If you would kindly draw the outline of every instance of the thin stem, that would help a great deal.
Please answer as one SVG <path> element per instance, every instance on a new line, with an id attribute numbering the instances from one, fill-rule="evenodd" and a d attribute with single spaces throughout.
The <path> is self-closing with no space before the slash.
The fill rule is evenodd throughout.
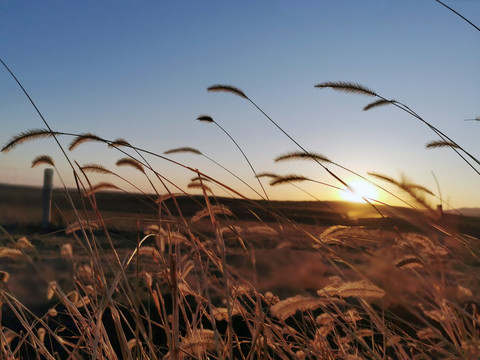
<path id="1" fill-rule="evenodd" d="M 438 180 L 437 179 L 434 172 L 432 170 L 431 172 L 437 186 L 437 190 L 438 188 L 440 202 L 443 203 L 441 191 Z"/>
<path id="2" fill-rule="evenodd" d="M 215 121 L 213 121 L 216 126 L 218 127 L 229 137 L 239 150 L 247 162 L 249 166 L 257 180 L 264 193 L 267 200 L 269 200 L 268 194 L 267 193 L 263 185 L 260 180 L 257 176 L 257 173 L 246 155 L 242 149 L 230 134 L 219 124 Z"/>
<path id="3" fill-rule="evenodd" d="M 468 157 L 480 165 L 480 161 L 468 152 L 462 147 L 449 137 L 437 128 L 425 120 L 419 115 L 411 109 L 406 105 L 402 103 L 396 101 L 391 104 L 400 109 L 416 118 L 422 122 L 426 125 L 443 140 L 452 142 L 454 144 L 459 148 L 453 147 L 451 148 L 480 176 L 480 172 L 457 150 L 459 149 L 465 153 Z M 379 95 L 378 95 L 376 96 L 380 98 L 385 100 L 387 99 Z"/>
<path id="4" fill-rule="evenodd" d="M 262 195 L 245 181 L 242 179 L 237 175 L 219 163 L 213 159 L 206 155 L 202 153 L 201 155 L 221 168 L 226 171 L 240 181 L 250 189 L 256 193 L 262 200 L 266 200 Z"/>
<path id="5" fill-rule="evenodd" d="M 249 98 L 247 97 L 248 100 L 269 120 L 284 134 L 301 149 L 301 150 L 307 154 L 309 154 L 310 153 L 295 140 L 285 131 L 272 119 L 254 102 Z M 332 172 L 318 160 L 312 157 L 312 159 L 318 163 L 321 167 L 342 184 L 345 186 L 350 190 L 354 192 L 349 185 L 336 175 Z"/>
<path id="6" fill-rule="evenodd" d="M 254 102 L 248 97 L 245 97 L 268 119 L 282 132 L 293 142 L 305 153 L 306 153 L 308 156 L 309 152 L 295 140 L 285 131 L 271 118 Z M 339 177 L 331 171 L 317 159 L 314 157 L 311 158 L 319 165 L 329 174 L 346 187 L 346 189 L 352 192 L 352 193 L 356 193 L 356 191 L 344 181 Z M 378 213 L 382 217 L 384 217 L 377 207 L 369 201 L 369 200 L 362 196 L 362 199 L 373 207 Z"/>
<path id="7" fill-rule="evenodd" d="M 472 26 L 477 30 L 480 31 L 480 28 L 473 23 L 458 12 L 441 1 L 439 0 L 435 0 L 435 1 L 443 6 L 461 18 Z"/>
<path id="8" fill-rule="evenodd" d="M 58 140 L 55 133 L 51 128 L 45 119 L 33 100 L 32 99 L 29 94 L 18 79 L 2 59 L 0 59 L 0 61 L 5 68 L 13 78 L 26 96 L 34 108 L 53 137 L 67 160 L 72 169 L 75 171 L 75 168 L 69 158 L 64 149 Z"/>

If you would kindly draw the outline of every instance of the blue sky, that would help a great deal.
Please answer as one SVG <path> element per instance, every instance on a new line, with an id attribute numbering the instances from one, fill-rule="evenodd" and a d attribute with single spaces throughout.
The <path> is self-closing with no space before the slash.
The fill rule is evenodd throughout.
<path id="1" fill-rule="evenodd" d="M 180 146 L 193 146 L 228 168 L 253 186 L 258 187 L 248 166 L 231 141 L 215 126 L 194 121 L 201 114 L 209 114 L 237 140 L 258 172 L 296 173 L 337 185 L 320 167 L 304 162 L 274 163 L 275 156 L 297 149 L 248 102 L 230 94 L 206 92 L 208 86 L 219 83 L 238 86 L 302 145 L 362 174 L 372 171 L 399 178 L 403 175 L 437 192 L 432 170 L 438 179 L 444 198 L 457 206 L 480 206 L 479 177 L 449 149 L 426 150 L 425 143 L 438 138 L 424 125 L 391 106 L 365 112 L 361 108 L 372 100 L 366 97 L 316 89 L 313 85 L 326 81 L 350 81 L 362 83 L 383 96 L 404 102 L 472 153 L 480 157 L 480 123 L 463 120 L 480 116 L 480 78 L 480 32 L 432 0 L 398 0 L 240 1 L 81 1 L 0 1 L 1 56 L 23 83 L 54 130 L 74 133 L 91 132 L 109 139 L 124 137 L 134 145 L 159 153 Z M 72 184 L 66 163 L 52 140 L 38 140 L 18 147 L 6 154 L 0 154 L 0 182 L 31 184 L 41 184 L 42 169 L 30 169 L 30 162 L 38 154 L 49 154 L 55 159 L 68 185 Z M 0 72 L 0 143 L 4 144 L 15 134 L 33 128 L 42 128 L 43 124 L 7 72 Z M 116 171 L 115 162 L 122 155 L 98 143 L 79 147 L 69 155 L 80 163 L 96 162 Z M 176 154 L 172 158 L 199 169 L 249 195 L 248 188 L 205 158 L 188 154 Z M 157 170 L 184 188 L 193 174 L 163 162 L 151 159 Z M 480 2 L 472 0 L 449 0 L 448 4 L 475 23 L 480 25 Z M 308 199 L 305 194 L 288 186 L 266 188 L 272 198 Z M 302 184 L 305 189 L 323 199 L 337 199 L 339 194 L 315 184 Z M 127 169 L 118 170 L 147 189 L 146 181 Z M 350 175 L 331 168 L 350 181 Z"/>

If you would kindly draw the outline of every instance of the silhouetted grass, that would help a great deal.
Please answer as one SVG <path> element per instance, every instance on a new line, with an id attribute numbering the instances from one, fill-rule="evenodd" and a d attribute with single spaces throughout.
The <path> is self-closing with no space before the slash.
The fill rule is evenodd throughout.
<path id="1" fill-rule="evenodd" d="M 331 168 L 340 169 L 365 180 L 362 175 L 303 147 L 243 91 L 231 85 L 212 85 L 208 91 L 229 93 L 248 101 L 301 150 L 280 156 L 276 160 L 311 160 L 332 177 L 334 185 L 296 174 L 284 175 L 258 173 L 236 140 L 208 115 L 197 119 L 215 123 L 232 140 L 244 156 L 264 194 L 255 201 L 222 180 L 172 159 L 179 151 L 206 156 L 189 146 L 166 151 L 162 155 L 142 148 L 124 139 L 113 140 L 91 133 L 75 134 L 53 130 L 20 82 L 2 61 L 37 111 L 47 129 L 28 130 L 13 137 L 1 150 L 7 152 L 29 141 L 55 139 L 65 159 L 37 155 L 31 166 L 52 166 L 66 160 L 70 174 L 57 173 L 59 177 L 72 175 L 77 187 L 56 189 L 53 194 L 54 214 L 50 229 L 40 229 L 37 209 L 41 190 L 24 187 L 0 186 L 2 222 L 0 226 L 0 357 L 8 359 L 98 358 L 103 359 L 411 359 L 471 359 L 480 358 L 479 313 L 480 228 L 478 218 L 445 213 L 431 204 L 448 205 L 424 186 L 377 173 L 369 173 L 375 179 L 395 186 L 398 192 L 392 193 L 408 207 L 397 207 L 364 197 L 366 204 L 358 205 L 316 201 L 308 202 L 271 201 L 259 177 L 270 177 L 274 186 L 300 186 L 303 181 L 338 189 L 354 189 Z M 360 84 L 348 82 L 324 82 L 314 86 L 377 98 L 363 110 L 390 105 L 421 121 L 441 139 L 428 143 L 427 148 L 449 148 L 479 175 L 478 159 L 402 102 L 388 99 Z M 152 189 L 142 192 L 137 184 L 98 163 L 79 165 L 72 154 L 88 142 L 103 143 L 106 151 L 118 152 L 117 166 L 128 166 L 147 179 Z M 151 156 L 188 171 L 189 186 L 184 187 L 147 161 Z M 248 181 L 207 157 L 248 186 Z M 71 140 L 68 150 L 58 141 L 61 136 Z M 106 178 L 93 184 L 91 174 Z M 226 191 L 231 197 L 217 197 L 218 191 Z M 113 188 L 122 192 L 103 192 Z"/>

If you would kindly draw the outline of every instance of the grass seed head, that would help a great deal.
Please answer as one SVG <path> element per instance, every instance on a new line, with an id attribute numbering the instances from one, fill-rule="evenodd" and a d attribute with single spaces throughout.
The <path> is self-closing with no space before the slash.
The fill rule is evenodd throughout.
<path id="1" fill-rule="evenodd" d="M 317 161 L 330 163 L 331 161 L 326 157 L 322 155 L 317 153 L 311 152 L 306 153 L 301 151 L 294 151 L 279 156 L 275 158 L 275 162 L 283 161 L 288 160 L 304 159 L 309 160 L 315 160 Z"/>
<path id="2" fill-rule="evenodd" d="M 37 156 L 32 162 L 31 167 L 32 168 L 38 165 L 43 164 L 53 166 L 55 166 L 53 159 L 50 156 L 46 155 L 39 155 L 41 156 Z"/>
<path id="3" fill-rule="evenodd" d="M 145 173 L 145 171 L 141 163 L 138 161 L 134 159 L 130 158 L 123 158 L 119 160 L 116 163 L 117 166 L 129 166 L 143 173 Z"/>
<path id="4" fill-rule="evenodd" d="M 216 349 L 215 336 L 214 331 L 207 329 L 193 329 L 188 336 L 185 337 L 181 340 L 180 347 L 184 353 L 195 355 L 198 358 L 204 358 L 204 355 L 208 352 L 214 351 Z"/>
<path id="5" fill-rule="evenodd" d="M 211 92 L 228 92 L 239 96 L 243 98 L 248 99 L 244 92 L 236 87 L 229 85 L 221 85 L 219 84 L 215 85 L 209 86 L 207 90 Z"/>
<path id="6" fill-rule="evenodd" d="M 7 283 L 10 277 L 10 274 L 8 272 L 4 271 L 0 271 L 0 283 Z"/>
<path id="7" fill-rule="evenodd" d="M 420 268 L 424 267 L 424 263 L 422 260 L 415 256 L 406 256 L 395 263 L 396 267 L 401 269 L 412 268 Z"/>
<path id="8" fill-rule="evenodd" d="M 1 150 L 3 152 L 7 152 L 11 150 L 16 146 L 31 140 L 42 138 L 47 138 L 60 133 L 56 132 L 52 132 L 46 129 L 33 129 L 21 133 L 13 137 Z"/>
<path id="9" fill-rule="evenodd" d="M 98 164 L 92 164 L 87 164 L 81 167 L 81 170 L 85 172 L 88 172 L 102 174 L 106 175 L 110 174 L 114 174 L 114 173 L 103 166 Z"/>
<path id="10" fill-rule="evenodd" d="M 435 140 L 437 141 L 432 141 L 426 144 L 426 148 L 442 148 L 444 147 L 457 148 L 458 150 L 459 146 L 457 144 L 451 141 L 441 140 Z"/>
<path id="11" fill-rule="evenodd" d="M 391 104 L 397 102 L 394 100 L 379 99 L 379 100 L 372 102 L 365 106 L 363 109 L 365 111 L 382 106 Z"/>
<path id="12" fill-rule="evenodd" d="M 71 151 L 78 146 L 86 142 L 93 141 L 105 142 L 105 140 L 94 134 L 90 133 L 84 133 L 74 138 L 74 140 L 70 143 L 69 148 L 70 152 Z"/>
<path id="13" fill-rule="evenodd" d="M 67 243 L 68 244 L 63 244 L 61 247 L 61 256 L 70 260 L 73 260 L 73 249 L 71 244 Z"/>
<path id="14" fill-rule="evenodd" d="M 84 196 L 90 196 L 96 192 L 104 190 L 121 190 L 119 187 L 111 183 L 105 182 L 103 182 L 96 185 L 92 186 L 91 190 L 85 192 Z"/>
<path id="15" fill-rule="evenodd" d="M 288 183 L 307 181 L 310 179 L 306 177 L 305 176 L 293 174 L 283 176 L 279 176 L 273 179 L 270 183 L 271 186 L 273 186 Z"/>
<path id="16" fill-rule="evenodd" d="M 213 118 L 207 115 L 202 115 L 198 117 L 197 116 L 197 120 L 204 122 L 212 123 L 214 122 Z"/>
<path id="17" fill-rule="evenodd" d="M 208 192 L 212 193 L 212 192 L 211 188 L 203 184 L 196 182 L 192 182 L 188 184 L 187 187 L 191 189 L 199 189 L 203 190 L 203 189 Z"/>
<path id="18" fill-rule="evenodd" d="M 255 176 L 258 178 L 265 177 L 273 178 L 274 179 L 280 177 L 276 174 L 267 172 L 261 172 L 263 173 L 259 173 Z"/>
<path id="19" fill-rule="evenodd" d="M 339 285 L 327 286 L 317 291 L 318 295 L 323 296 L 338 296 L 343 298 L 348 297 L 371 298 L 377 298 L 381 297 L 385 294 L 384 290 L 365 280 L 350 282 L 345 282 Z"/>
<path id="20" fill-rule="evenodd" d="M 16 247 L 20 249 L 33 249 L 35 248 L 33 244 L 24 236 L 25 237 L 22 237 L 16 241 Z"/>
<path id="21" fill-rule="evenodd" d="M 193 153 L 198 155 L 202 155 L 202 153 L 198 150 L 194 148 L 190 147 L 178 147 L 180 148 L 176 148 L 165 151 L 164 154 L 169 154 L 185 152 Z"/>
<path id="22" fill-rule="evenodd" d="M 226 216 L 233 216 L 232 212 L 227 206 L 223 205 L 214 205 L 210 207 L 213 214 L 220 214 Z M 209 216 L 210 212 L 209 208 L 206 208 L 201 210 L 194 214 L 195 215 L 191 218 L 191 222 L 196 222 L 205 217 Z"/>
<path id="23" fill-rule="evenodd" d="M 115 140 L 108 145 L 110 147 L 119 147 L 123 146 L 127 147 L 131 147 L 130 143 L 126 140 L 122 138 L 119 138 Z"/>
<path id="24" fill-rule="evenodd" d="M 325 82 L 315 85 L 315 88 L 330 88 L 334 90 L 344 92 L 364 95 L 371 96 L 377 96 L 377 94 L 372 90 L 364 86 L 357 83 L 349 82 L 344 82 L 338 81 L 340 82 Z"/>
<path id="25" fill-rule="evenodd" d="M 272 306 L 270 310 L 271 310 L 272 315 L 282 320 L 284 320 L 293 315 L 298 311 L 302 311 L 313 310 L 323 305 L 324 304 L 324 300 L 320 298 L 306 297 L 301 295 L 297 295 L 280 301 Z"/>
<path id="26" fill-rule="evenodd" d="M 7 247 L 1 247 L 0 250 L 0 258 L 4 257 L 7 258 L 12 258 L 12 259 L 16 258 L 20 258 L 25 256 L 25 255 L 21 250 Z"/>

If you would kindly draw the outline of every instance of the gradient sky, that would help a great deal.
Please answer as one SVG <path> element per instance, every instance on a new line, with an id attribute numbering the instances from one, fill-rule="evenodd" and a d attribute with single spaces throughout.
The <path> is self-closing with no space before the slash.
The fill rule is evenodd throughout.
<path id="1" fill-rule="evenodd" d="M 194 147 L 235 173 L 258 190 L 257 184 L 247 164 L 232 142 L 216 126 L 194 120 L 201 114 L 209 114 L 236 139 L 258 172 L 294 173 L 339 185 L 317 165 L 306 162 L 274 163 L 274 157 L 297 148 L 247 101 L 231 94 L 206 92 L 207 87 L 217 83 L 234 85 L 241 89 L 306 149 L 323 154 L 336 162 L 362 174 L 372 171 L 399 179 L 403 176 L 438 193 L 432 172 L 437 176 L 443 198 L 456 207 L 480 206 L 479 176 L 450 149 L 425 149 L 425 143 L 438 139 L 424 124 L 393 107 L 386 106 L 366 112 L 361 110 L 373 98 L 313 88 L 315 84 L 326 81 L 352 81 L 368 86 L 383 96 L 403 102 L 475 155 L 480 157 L 480 122 L 463 120 L 480 116 L 480 32 L 433 0 L 370 0 L 260 1 L 54 1 L 0 0 L 0 55 L 24 85 L 53 129 L 73 133 L 91 132 L 109 139 L 123 137 L 134 145 L 160 154 L 169 149 L 184 146 Z M 40 154 L 52 155 L 68 186 L 74 184 L 65 161 L 51 138 L 24 144 L 0 156 L 0 182 L 40 185 L 43 169 L 30 169 L 31 159 Z M 25 130 L 45 127 L 7 71 L 0 69 L 0 144 L 5 145 L 11 137 Z M 191 154 L 174 154 L 172 158 L 221 180 L 248 196 L 252 194 L 243 184 L 204 157 Z M 70 155 L 81 164 L 95 162 L 117 171 L 115 161 L 124 156 L 100 143 L 78 146 Z M 156 170 L 184 188 L 193 174 L 162 161 L 149 158 Z M 480 24 L 480 0 L 444 0 L 474 23 Z M 276 199 L 312 199 L 290 185 L 267 187 L 270 197 Z M 338 193 L 318 184 L 306 183 L 301 187 L 322 199 L 338 199 Z M 123 168 L 118 172 L 147 189 L 147 182 L 133 171 Z M 347 181 L 354 180 L 348 173 L 330 167 Z M 392 199 L 382 195 L 380 199 L 392 203 Z M 226 194 L 214 186 L 217 195 Z M 61 139 L 67 145 L 71 138 Z"/>

